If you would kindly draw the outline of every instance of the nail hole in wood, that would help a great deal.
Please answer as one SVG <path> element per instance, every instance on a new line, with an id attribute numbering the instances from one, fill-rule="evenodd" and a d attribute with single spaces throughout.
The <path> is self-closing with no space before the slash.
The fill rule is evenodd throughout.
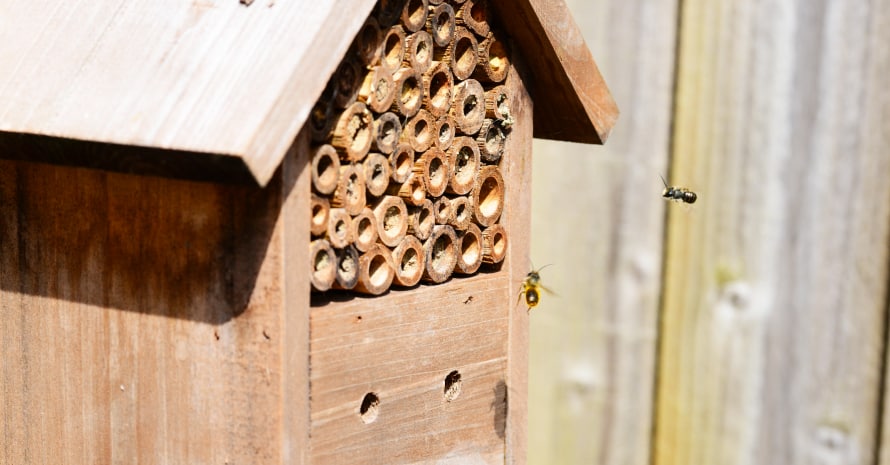
<path id="1" fill-rule="evenodd" d="M 444 397 L 447 402 L 450 402 L 458 398 L 461 392 L 461 375 L 457 370 L 451 372 L 445 377 L 444 384 Z"/>

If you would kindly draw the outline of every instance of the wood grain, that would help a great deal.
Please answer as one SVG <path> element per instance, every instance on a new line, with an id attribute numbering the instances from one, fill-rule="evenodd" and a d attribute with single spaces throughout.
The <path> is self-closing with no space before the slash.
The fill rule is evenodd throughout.
<path id="1" fill-rule="evenodd" d="M 877 447 L 886 323 L 890 221 L 890 167 L 887 76 L 887 2 L 839 2 L 722 3 L 692 0 L 683 3 L 672 183 L 681 183 L 702 194 L 691 212 L 671 207 L 666 259 L 655 456 L 655 464 L 733 464 L 874 463 Z"/>
<path id="2" fill-rule="evenodd" d="M 0 371 L 0 407 L 6 420 L 0 423 L 0 463 L 302 463 L 308 443 L 307 324 L 308 286 L 282 274 L 286 267 L 306 268 L 308 248 L 308 195 L 294 197 L 294 189 L 309 191 L 306 149 L 291 156 L 267 189 L 180 181 L 12 161 L 0 161 L 0 335 L 4 356 Z"/>
<path id="3" fill-rule="evenodd" d="M 534 136 L 540 138 L 602 144 L 608 137 L 618 117 L 618 109 L 585 41 L 564 0 L 529 0 L 525 1 L 497 1 L 491 2 L 500 22 L 514 41 L 512 49 L 523 55 L 529 62 L 528 66 L 532 75 L 530 92 L 537 103 L 534 118 Z"/>
<path id="4" fill-rule="evenodd" d="M 568 4 L 624 115 L 607 142 L 602 148 L 537 140 L 534 147 L 534 181 L 532 185 L 532 264 L 536 267 L 553 264 L 542 271 L 543 284 L 555 292 L 543 294 L 541 304 L 531 311 L 531 339 L 529 383 L 529 463 L 538 464 L 648 465 L 652 424 L 664 213 L 659 173 L 666 173 L 670 135 L 677 2 L 672 0 L 644 1 L 573 1 Z M 535 98 L 536 114 L 541 103 Z"/>

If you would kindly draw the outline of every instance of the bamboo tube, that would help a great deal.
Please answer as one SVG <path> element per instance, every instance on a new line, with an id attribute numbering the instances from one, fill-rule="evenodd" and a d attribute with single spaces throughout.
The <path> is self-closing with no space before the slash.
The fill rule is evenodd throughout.
<path id="1" fill-rule="evenodd" d="M 450 180 L 452 168 L 446 153 L 437 149 L 430 149 L 422 154 L 415 163 L 414 168 L 414 175 L 422 178 L 428 196 L 433 197 L 438 197 L 444 194 Z"/>
<path id="2" fill-rule="evenodd" d="M 421 109 L 416 115 L 407 122 L 401 135 L 401 141 L 409 144 L 416 153 L 424 152 L 432 146 L 435 140 L 435 129 L 434 120 L 430 112 L 425 109 Z"/>
<path id="3" fill-rule="evenodd" d="M 406 50 L 406 34 L 402 27 L 397 25 L 392 27 L 385 33 L 379 54 L 379 66 L 390 72 L 394 72 L 399 69 L 403 61 Z"/>
<path id="4" fill-rule="evenodd" d="M 455 86 L 454 101 L 451 110 L 451 115 L 454 119 L 458 129 L 465 134 L 472 135 L 477 133 L 481 127 L 485 118 L 485 95 L 482 85 L 477 81 L 473 79 L 468 79 Z"/>
<path id="5" fill-rule="evenodd" d="M 357 34 L 353 42 L 352 47 L 361 64 L 366 66 L 375 65 L 379 59 L 378 52 L 382 36 L 382 32 L 379 24 L 376 18 L 372 16 L 367 18 L 365 22 Z"/>
<path id="6" fill-rule="evenodd" d="M 485 104 L 486 118 L 489 118 L 501 121 L 500 125 L 504 130 L 509 130 L 513 123 L 513 119 L 510 110 L 510 95 L 505 85 L 499 85 L 485 92 Z"/>
<path id="7" fill-rule="evenodd" d="M 480 156 L 484 163 L 497 163 L 500 159 L 504 151 L 506 140 L 506 135 L 501 127 L 497 125 L 495 120 L 489 119 L 485 119 L 476 138 L 476 142 L 479 148 Z"/>
<path id="8" fill-rule="evenodd" d="M 333 111 L 333 102 L 330 100 L 320 100 L 316 102 L 311 111 L 308 119 L 310 130 L 310 135 L 313 142 L 319 143 L 328 140 L 330 137 L 334 122 Z"/>
<path id="9" fill-rule="evenodd" d="M 453 77 L 446 63 L 442 62 L 435 62 L 423 76 L 422 80 L 424 88 L 424 105 L 435 118 L 439 118 L 448 113 L 453 101 Z"/>
<path id="10" fill-rule="evenodd" d="M 353 245 L 349 245 L 337 251 L 337 264 L 335 280 L 332 287 L 338 289 L 352 290 L 358 282 L 359 268 L 359 254 Z"/>
<path id="11" fill-rule="evenodd" d="M 360 213 L 352 218 L 352 230 L 353 244 L 359 252 L 367 252 L 377 242 L 378 236 L 376 225 L 376 218 L 373 211 L 369 207 L 365 207 Z"/>
<path id="12" fill-rule="evenodd" d="M 476 34 L 482 37 L 486 37 L 490 33 L 490 28 L 487 21 L 488 17 L 487 4 L 486 0 L 466 0 L 461 8 L 456 11 L 456 24 L 459 26 L 464 26 L 471 30 Z"/>
<path id="13" fill-rule="evenodd" d="M 429 0 L 429 3 L 431 7 L 434 6 L 441 4 L 447 0 Z"/>
<path id="14" fill-rule="evenodd" d="M 376 5 L 373 14 L 382 28 L 390 27 L 399 20 L 404 4 L 404 0 L 379 0 Z"/>
<path id="15" fill-rule="evenodd" d="M 433 211 L 436 224 L 449 224 L 452 218 L 453 214 L 451 201 L 448 197 L 442 196 L 433 203 Z"/>
<path id="16" fill-rule="evenodd" d="M 413 206 L 409 207 L 408 225 L 408 232 L 422 241 L 428 239 L 432 233 L 432 229 L 435 224 L 435 219 L 433 209 L 433 202 L 429 199 L 425 199 L 419 206 Z"/>
<path id="17" fill-rule="evenodd" d="M 401 68 L 393 74 L 396 92 L 392 106 L 392 110 L 409 118 L 415 115 L 421 108 L 423 101 L 423 90 L 421 76 L 410 68 Z"/>
<path id="18" fill-rule="evenodd" d="M 497 166 L 491 165 L 483 165 L 478 174 L 472 195 L 473 217 L 474 221 L 482 227 L 487 227 L 497 222 L 502 212 L 504 203 L 504 180 Z"/>
<path id="19" fill-rule="evenodd" d="M 335 126 L 330 144 L 336 148 L 339 153 L 349 161 L 360 161 L 369 151 L 372 138 L 373 118 L 370 112 L 362 102 L 355 102 L 346 109 L 340 116 Z"/>
<path id="20" fill-rule="evenodd" d="M 362 74 L 361 67 L 355 59 L 348 58 L 342 61 L 335 72 L 334 76 L 336 87 L 336 92 L 334 100 L 334 106 L 338 109 L 344 109 L 354 102 L 359 91 L 361 84 Z"/>
<path id="21" fill-rule="evenodd" d="M 402 128 L 401 122 L 396 114 L 391 112 L 386 112 L 379 116 L 374 123 L 374 138 L 371 146 L 377 151 L 383 154 L 388 155 L 392 153 L 398 144 Z"/>
<path id="22" fill-rule="evenodd" d="M 432 64 L 433 52 L 434 49 L 432 36 L 426 31 L 420 30 L 406 37 L 406 52 L 402 66 L 412 68 L 419 73 L 424 73 L 429 69 Z"/>
<path id="23" fill-rule="evenodd" d="M 383 244 L 390 247 L 394 247 L 404 238 L 407 233 L 409 220 L 408 219 L 408 210 L 406 204 L 400 197 L 389 195 L 382 197 L 374 206 L 373 211 L 376 222 L 376 227 L 379 239 Z"/>
<path id="24" fill-rule="evenodd" d="M 452 145 L 455 135 L 455 124 L 453 118 L 447 115 L 445 115 L 438 119 L 436 123 L 435 130 L 436 137 L 434 145 L 439 149 L 444 151 L 448 151 Z"/>
<path id="25" fill-rule="evenodd" d="M 499 83 L 505 80 L 509 67 L 509 50 L 505 42 L 497 40 L 493 33 L 489 33 L 487 37 L 479 44 L 478 53 L 478 62 L 472 77 L 482 82 L 493 83 Z"/>
<path id="26" fill-rule="evenodd" d="M 473 214 L 473 207 L 471 199 L 465 196 L 460 196 L 452 199 L 452 213 L 449 224 L 457 230 L 462 231 L 467 229 L 472 224 Z"/>
<path id="27" fill-rule="evenodd" d="M 313 189 L 320 194 L 329 195 L 333 193 L 337 186 L 340 172 L 340 162 L 336 151 L 331 145 L 323 144 L 314 149 L 311 165 L 311 176 Z"/>
<path id="28" fill-rule="evenodd" d="M 407 0 L 405 3 L 400 16 L 401 21 L 405 29 L 411 32 L 416 32 L 422 29 L 426 23 L 428 7 L 428 0 Z"/>
<path id="29" fill-rule="evenodd" d="M 391 168 L 391 177 L 394 182 L 400 184 L 405 183 L 412 172 L 414 164 L 414 158 L 415 154 L 413 149 L 408 143 L 399 143 L 390 155 L 389 160 Z"/>
<path id="30" fill-rule="evenodd" d="M 388 290 L 393 280 L 395 273 L 390 251 L 385 247 L 378 243 L 369 250 L 360 256 L 358 262 L 358 279 L 356 284 L 354 290 L 362 293 L 374 295 L 379 295 Z"/>
<path id="31" fill-rule="evenodd" d="M 378 153 L 370 153 L 361 164 L 366 187 L 369 194 L 376 197 L 383 195 L 388 187 L 391 176 L 391 169 L 388 158 Z"/>
<path id="32" fill-rule="evenodd" d="M 379 113 L 385 112 L 392 104 L 395 94 L 395 84 L 393 80 L 392 74 L 381 66 L 373 66 L 365 76 L 357 95 L 358 100 L 364 103 L 373 111 Z"/>
<path id="33" fill-rule="evenodd" d="M 327 198 L 312 194 L 310 198 L 311 212 L 310 231 L 312 236 L 318 236 L 322 235 L 327 231 L 328 227 L 330 211 L 330 205 Z"/>
<path id="34" fill-rule="evenodd" d="M 336 277 L 337 259 L 333 248 L 327 240 L 321 239 L 311 241 L 310 246 L 311 267 L 310 268 L 310 281 L 313 288 L 318 291 L 325 291 L 330 289 Z"/>
<path id="35" fill-rule="evenodd" d="M 463 195 L 467 194 L 472 190 L 480 163 L 480 156 L 479 149 L 475 141 L 468 137 L 456 137 L 449 151 L 450 159 L 453 166 L 447 190 L 447 192 L 454 194 Z"/>
<path id="36" fill-rule="evenodd" d="M 386 194 L 401 197 L 406 204 L 416 206 L 421 205 L 426 196 L 426 189 L 422 178 L 411 173 L 403 184 L 391 184 L 387 189 Z"/>
<path id="37" fill-rule="evenodd" d="M 335 208 L 343 208 L 351 215 L 357 215 L 364 207 L 366 203 L 364 173 L 355 165 L 341 166 L 340 173 L 337 187 L 331 200 L 331 206 Z"/>
<path id="38" fill-rule="evenodd" d="M 437 51 L 434 55 L 434 61 L 439 61 L 444 62 L 449 65 L 453 74 L 455 79 L 464 80 L 470 77 L 475 69 L 478 58 L 478 43 L 474 35 L 468 29 L 461 27 L 456 27 L 451 42 L 442 50 Z"/>
<path id="39" fill-rule="evenodd" d="M 436 45 L 440 47 L 447 47 L 453 38 L 455 29 L 455 12 L 451 5 L 441 2 L 430 8 L 430 11 L 427 22 L 427 27 Z"/>
<path id="40" fill-rule="evenodd" d="M 482 264 L 483 258 L 483 242 L 482 233 L 477 225 L 470 223 L 468 228 L 464 231 L 458 233 L 458 250 L 456 263 L 454 271 L 459 274 L 472 274 L 476 272 Z"/>
<path id="41" fill-rule="evenodd" d="M 338 248 L 342 248 L 350 245 L 353 241 L 352 233 L 353 229 L 352 224 L 352 218 L 345 209 L 339 208 L 331 208 L 329 211 L 329 218 L 326 237 L 333 247 Z"/>
<path id="42" fill-rule="evenodd" d="M 392 252 L 392 258 L 395 269 L 394 283 L 400 286 L 410 287 L 415 285 L 419 282 L 423 275 L 424 267 L 424 255 L 422 243 L 417 237 L 409 234 Z"/>
<path id="43" fill-rule="evenodd" d="M 452 227 L 445 225 L 438 225 L 433 227 L 432 235 L 423 243 L 424 259 L 425 265 L 422 279 L 428 281 L 439 283 L 446 281 L 451 275 L 454 269 L 457 259 L 457 237 Z"/>
<path id="44" fill-rule="evenodd" d="M 495 224 L 482 231 L 482 259 L 484 263 L 495 264 L 503 261 L 507 252 L 507 238 L 506 231 L 501 224 Z"/>

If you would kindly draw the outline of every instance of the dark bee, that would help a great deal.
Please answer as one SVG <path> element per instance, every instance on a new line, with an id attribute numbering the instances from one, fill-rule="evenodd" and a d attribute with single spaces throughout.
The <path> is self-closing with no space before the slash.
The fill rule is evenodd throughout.
<path id="1" fill-rule="evenodd" d="M 697 194 L 686 188 L 682 187 L 672 187 L 667 184 L 663 177 L 661 178 L 665 187 L 662 194 L 663 198 L 670 200 L 692 204 L 697 200 Z"/>
<path id="2" fill-rule="evenodd" d="M 531 308 L 535 307 L 540 303 L 541 295 L 541 289 L 551 294 L 552 292 L 541 284 L 540 271 L 550 265 L 546 265 L 538 269 L 530 271 L 526 276 L 522 284 L 517 301 L 517 305 L 524 295 L 526 304 L 528 308 L 527 312 L 530 312 Z"/>

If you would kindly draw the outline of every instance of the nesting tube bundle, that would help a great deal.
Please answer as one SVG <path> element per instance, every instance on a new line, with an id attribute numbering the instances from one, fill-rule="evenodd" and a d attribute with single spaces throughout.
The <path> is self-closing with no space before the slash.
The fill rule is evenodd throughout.
<path id="1" fill-rule="evenodd" d="M 316 293 L 336 288 L 379 296 L 392 286 L 411 287 L 421 282 L 442 283 L 455 274 L 468 276 L 505 260 L 508 233 L 500 222 L 507 190 L 500 165 L 509 154 L 508 141 L 513 123 L 510 96 L 504 83 L 510 68 L 510 45 L 490 22 L 486 0 L 380 0 L 312 110 L 307 122 L 314 145 L 311 152 L 311 283 Z"/>

